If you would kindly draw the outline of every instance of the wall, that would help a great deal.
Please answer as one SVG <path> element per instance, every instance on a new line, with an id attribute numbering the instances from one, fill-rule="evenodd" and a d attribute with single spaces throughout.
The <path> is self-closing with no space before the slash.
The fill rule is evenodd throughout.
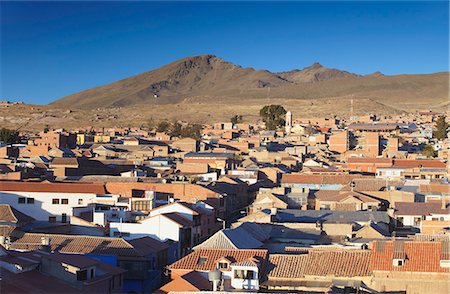
<path id="1" fill-rule="evenodd" d="M 379 291 L 406 291 L 406 293 L 418 294 L 422 293 L 426 294 L 433 293 L 450 293 L 450 281 L 447 273 L 432 273 L 410 272 L 399 272 L 377 271 L 373 271 L 373 282 L 372 287 Z"/>
<path id="2" fill-rule="evenodd" d="M 4 204 L 8 204 L 25 214 L 29 215 L 37 220 L 48 221 L 49 216 L 57 216 L 57 221 L 61 221 L 61 216 L 63 213 L 67 214 L 67 221 L 69 221 L 72 214 L 72 208 L 85 205 L 91 202 L 96 196 L 96 194 L 68 193 L 21 192 L 0 192 L 0 203 Z M 21 197 L 30 198 L 34 198 L 34 204 L 19 204 L 17 199 Z M 68 204 L 56 204 L 52 204 L 52 199 L 58 198 L 60 203 L 61 203 L 61 199 L 68 199 Z M 82 199 L 82 204 L 78 204 L 79 199 Z"/>

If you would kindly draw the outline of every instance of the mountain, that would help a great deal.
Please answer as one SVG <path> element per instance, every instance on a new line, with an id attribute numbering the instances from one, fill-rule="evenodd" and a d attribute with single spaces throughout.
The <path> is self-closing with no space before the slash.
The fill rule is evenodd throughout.
<path id="1" fill-rule="evenodd" d="M 301 70 L 294 70 L 286 72 L 281 72 L 277 74 L 285 79 L 295 83 L 310 82 L 318 82 L 333 79 L 346 78 L 359 77 L 359 75 L 345 71 L 340 70 L 331 68 L 327 68 L 323 66 L 319 63 L 314 63 L 314 64 Z"/>
<path id="2" fill-rule="evenodd" d="M 253 99 L 309 99 L 313 100 L 346 97 L 378 102 L 400 110 L 408 110 L 419 105 L 431 106 L 438 105 L 448 101 L 448 72 L 429 74 L 423 74 L 386 76 L 378 72 L 368 75 L 361 75 L 337 69 L 327 68 L 317 63 L 302 69 L 276 73 L 265 70 L 256 70 L 252 68 L 244 68 L 211 55 L 200 55 L 182 59 L 159 68 L 102 86 L 97 87 L 67 96 L 51 103 L 53 107 L 60 108 L 83 109 L 121 107 L 170 105 L 184 103 L 199 103 L 208 107 L 219 101 L 226 101 L 236 106 L 244 105 L 246 101 Z"/>
<path id="3" fill-rule="evenodd" d="M 65 97 L 52 103 L 52 105 L 64 107 L 86 108 L 97 107 L 125 106 L 141 103 L 164 104 L 177 102 L 189 96 L 202 95 L 206 93 L 218 95 L 231 89 L 236 90 L 254 89 L 270 87 L 276 87 L 292 83 L 267 70 L 255 70 L 251 68 L 243 68 L 212 55 L 199 55 L 201 56 L 188 57 L 174 62 L 155 70 L 150 71 L 103 86 L 97 87 Z"/>

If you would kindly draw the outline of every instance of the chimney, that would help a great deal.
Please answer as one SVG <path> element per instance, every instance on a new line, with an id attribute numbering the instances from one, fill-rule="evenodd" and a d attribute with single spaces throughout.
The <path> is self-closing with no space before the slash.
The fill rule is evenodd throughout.
<path id="1" fill-rule="evenodd" d="M 42 250 L 47 252 L 51 252 L 51 238 L 49 237 L 41 237 Z"/>
<path id="2" fill-rule="evenodd" d="M 275 207 L 271 208 L 270 213 L 271 216 L 275 216 L 277 213 L 277 209 L 278 208 Z"/>

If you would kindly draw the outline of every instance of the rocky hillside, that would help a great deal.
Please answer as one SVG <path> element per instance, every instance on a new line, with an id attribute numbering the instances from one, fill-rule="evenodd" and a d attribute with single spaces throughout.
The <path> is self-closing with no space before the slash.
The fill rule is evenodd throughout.
<path id="1" fill-rule="evenodd" d="M 244 68 L 211 55 L 200 55 L 179 60 L 159 68 L 106 85 L 97 87 L 73 94 L 51 103 L 51 105 L 59 108 L 82 109 L 113 107 L 127 107 L 139 105 L 147 105 L 151 106 L 173 104 L 189 101 L 193 102 L 200 100 L 207 105 L 211 101 L 228 99 L 239 105 L 240 101 L 251 99 L 273 98 L 286 99 L 314 99 L 343 97 L 350 95 L 356 99 L 363 98 L 381 102 L 385 105 L 407 110 L 408 104 L 415 105 L 422 102 L 426 105 L 430 103 L 441 104 L 448 101 L 448 73 L 386 76 L 378 72 L 364 76 L 337 69 L 327 68 L 317 63 L 303 69 L 276 73 L 265 70 L 256 70 L 252 68 Z"/>

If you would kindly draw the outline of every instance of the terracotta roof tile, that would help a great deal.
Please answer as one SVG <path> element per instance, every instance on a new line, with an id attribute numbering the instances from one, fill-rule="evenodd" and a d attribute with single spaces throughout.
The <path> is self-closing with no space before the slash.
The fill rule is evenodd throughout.
<path id="1" fill-rule="evenodd" d="M 441 255 L 445 250 L 449 251 L 449 242 L 432 242 L 410 241 L 403 241 L 403 253 L 405 257 L 405 261 L 403 266 L 393 266 L 393 257 L 399 253 L 395 253 L 395 248 L 394 243 L 399 241 L 376 241 L 372 243 L 372 253 L 370 265 L 372 270 L 389 271 L 423 272 L 450 272 L 450 268 L 444 268 L 440 266 Z"/>
<path id="2" fill-rule="evenodd" d="M 0 222 L 1 222 L 22 223 L 35 221 L 35 219 L 21 212 L 7 204 L 0 204 Z"/>
<path id="3" fill-rule="evenodd" d="M 238 263 L 247 260 L 251 258 L 256 258 L 262 261 L 267 260 L 268 252 L 267 250 L 239 249 L 234 250 L 232 249 L 199 249 L 186 256 L 172 264 L 169 268 L 172 269 L 185 269 L 207 271 L 216 269 L 216 261 L 223 257 L 228 259 L 234 263 Z"/>
<path id="4" fill-rule="evenodd" d="M 345 185 L 350 183 L 354 179 L 364 177 L 361 175 L 353 175 L 348 174 L 342 175 L 343 174 L 328 175 L 304 174 L 283 174 L 282 179 L 282 183 L 287 184 L 299 184 L 303 183 L 308 184 L 340 184 Z"/>
<path id="5" fill-rule="evenodd" d="M 280 278 L 291 279 L 302 278 L 306 276 L 328 276 L 343 277 L 366 276 L 371 276 L 371 271 L 369 267 L 371 252 L 367 250 L 356 250 L 346 251 L 339 250 L 335 251 L 310 251 L 306 254 L 278 254 L 270 255 L 269 260 L 269 266 L 268 279 L 275 279 Z"/>
<path id="6" fill-rule="evenodd" d="M 10 191 L 33 192 L 42 192 L 65 193 L 83 193 L 102 194 L 106 194 L 106 192 L 104 184 L 98 183 L 59 183 L 37 182 L 0 182 L 0 191 Z"/>
<path id="7" fill-rule="evenodd" d="M 120 238 L 101 237 L 73 235 L 41 234 L 37 233 L 26 233 L 10 244 L 10 249 L 15 250 L 34 250 L 41 249 L 41 237 L 49 237 L 51 240 L 51 250 L 63 253 L 73 253 L 86 254 L 93 253 L 101 255 L 135 256 L 142 256 L 142 254 L 135 249 L 132 245 L 125 240 Z"/>
<path id="8" fill-rule="evenodd" d="M 442 204 L 439 200 L 439 202 L 395 202 L 395 210 L 394 215 L 421 215 L 442 214 L 450 214 L 450 211 L 446 208 L 442 210 Z"/>

